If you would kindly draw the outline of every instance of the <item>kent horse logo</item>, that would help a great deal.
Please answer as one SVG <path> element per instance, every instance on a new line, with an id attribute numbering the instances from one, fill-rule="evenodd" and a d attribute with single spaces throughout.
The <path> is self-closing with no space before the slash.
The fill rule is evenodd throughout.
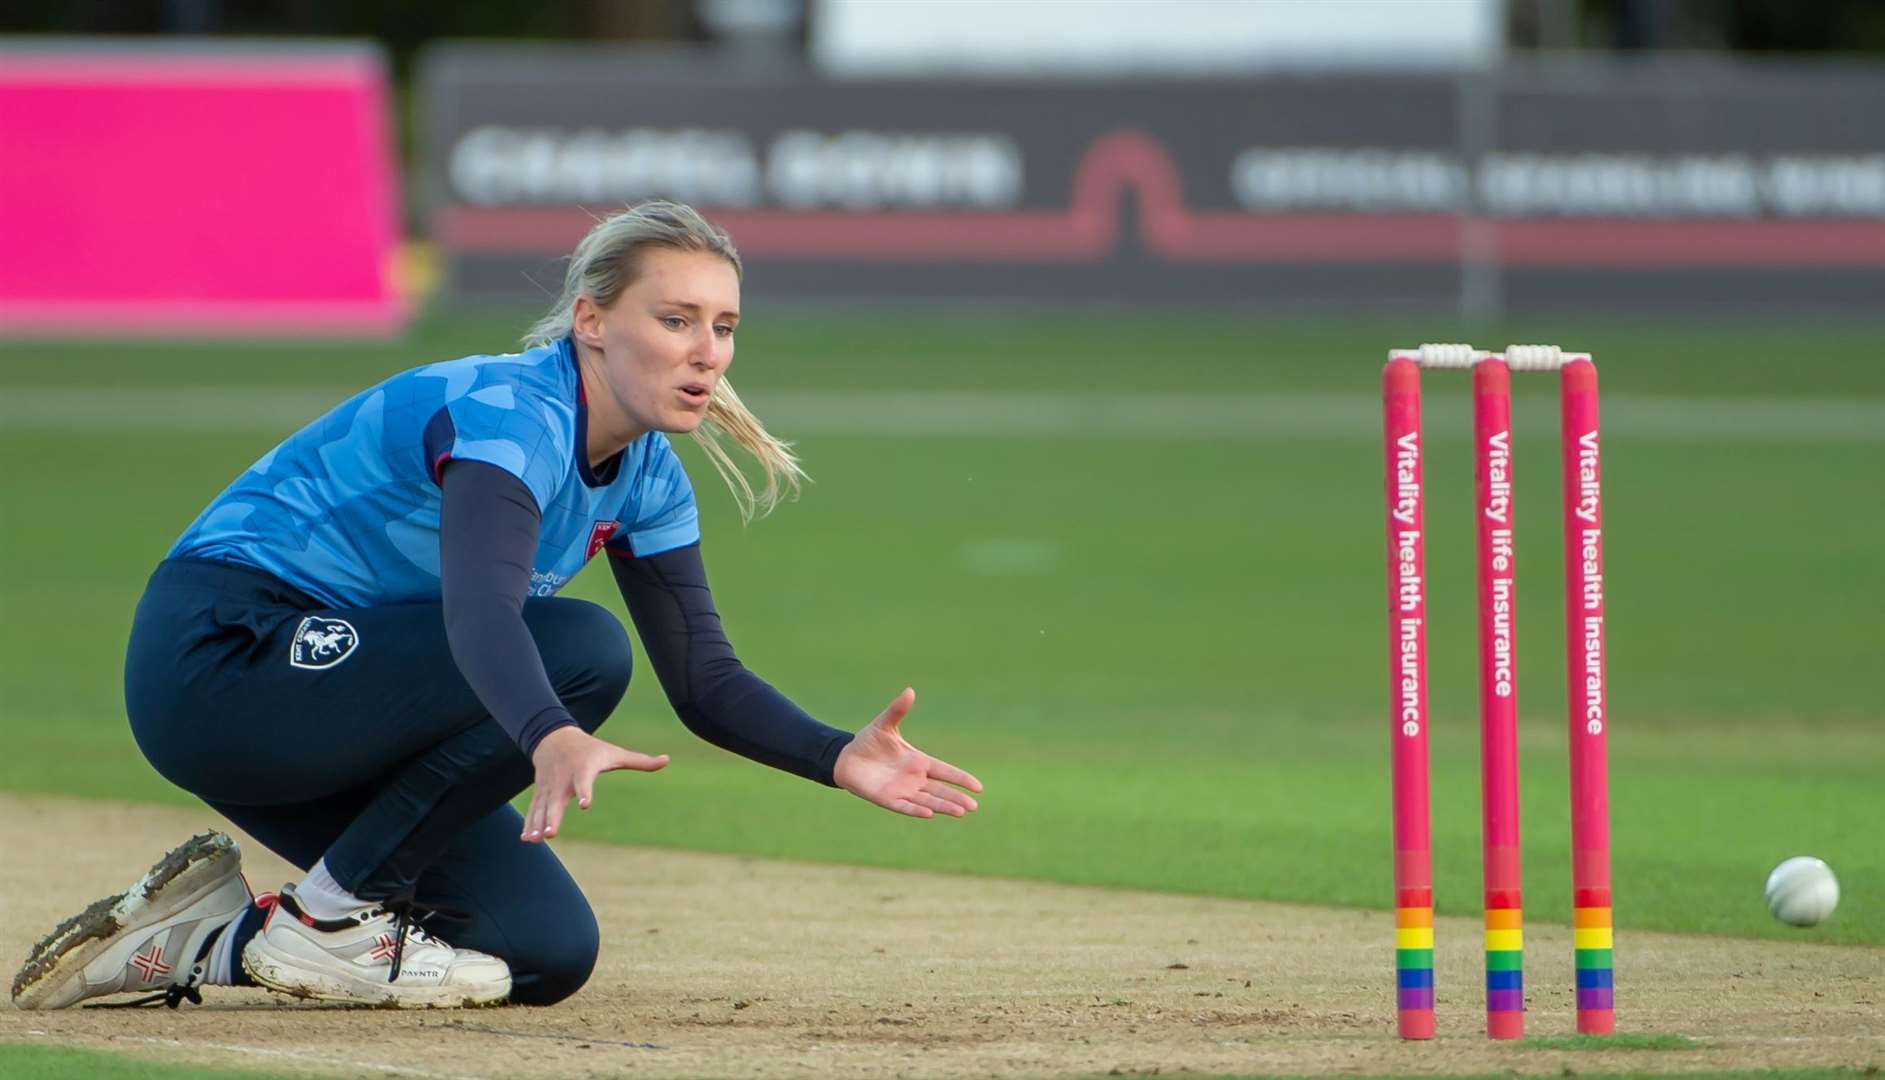
<path id="1" fill-rule="evenodd" d="M 342 620 L 309 616 L 303 619 L 296 631 L 292 641 L 290 662 L 293 667 L 314 670 L 333 667 L 348 657 L 357 647 L 359 640 L 357 633 L 350 624 Z"/>

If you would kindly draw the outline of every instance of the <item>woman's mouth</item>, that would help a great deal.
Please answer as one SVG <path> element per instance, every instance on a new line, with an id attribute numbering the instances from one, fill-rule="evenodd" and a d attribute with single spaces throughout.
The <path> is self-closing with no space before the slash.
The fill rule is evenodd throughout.
<path id="1" fill-rule="evenodd" d="M 692 407 L 704 407 L 708 402 L 711 395 L 711 389 L 704 384 L 698 383 L 688 383 L 679 388 L 679 392 L 684 400 Z"/>

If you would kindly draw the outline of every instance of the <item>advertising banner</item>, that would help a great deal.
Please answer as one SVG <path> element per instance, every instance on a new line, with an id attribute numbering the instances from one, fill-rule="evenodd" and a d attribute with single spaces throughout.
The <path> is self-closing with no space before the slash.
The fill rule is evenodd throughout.
<path id="1" fill-rule="evenodd" d="M 384 66 L 374 48 L 247 45 L 168 47 L 27 44 L 20 39 L 0 45 L 0 310 L 0 334 L 387 334 L 399 329 L 404 314 L 391 277 L 398 236 L 398 207 Z"/>
<path id="2" fill-rule="evenodd" d="M 600 213 L 655 195 L 691 202 L 732 233 L 750 263 L 749 288 L 758 294 L 836 298 L 1207 302 L 1263 309 L 1455 305 L 1488 313 L 1506 305 L 1766 304 L 1847 307 L 1885 294 L 1885 126 L 1885 72 L 1815 76 L 1761 68 L 1679 74 L 1658 69 L 1453 75 L 1298 75 L 1202 81 L 828 81 L 802 70 L 734 71 L 693 55 L 458 45 L 433 51 L 422 70 L 431 121 L 426 169 L 432 227 L 461 295 L 541 297 L 560 282 L 555 263 Z"/>

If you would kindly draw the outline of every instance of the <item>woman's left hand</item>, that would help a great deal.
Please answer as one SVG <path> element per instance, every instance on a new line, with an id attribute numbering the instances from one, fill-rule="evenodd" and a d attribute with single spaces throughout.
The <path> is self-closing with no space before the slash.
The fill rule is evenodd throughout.
<path id="1" fill-rule="evenodd" d="M 833 773 L 836 785 L 878 806 L 913 817 L 929 818 L 938 812 L 958 818 L 977 808 L 977 802 L 968 792 L 982 792 L 982 785 L 973 775 L 918 750 L 902 737 L 898 727 L 915 702 L 915 690 L 906 688 L 889 706 L 855 736 L 838 757 Z"/>

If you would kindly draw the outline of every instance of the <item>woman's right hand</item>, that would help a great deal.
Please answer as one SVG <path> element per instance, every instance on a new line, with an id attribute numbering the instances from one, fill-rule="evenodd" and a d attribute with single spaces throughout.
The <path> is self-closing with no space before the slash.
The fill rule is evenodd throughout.
<path id="1" fill-rule="evenodd" d="M 538 843 L 556 836 L 570 798 L 576 798 L 583 809 L 590 807 L 596 777 L 604 772 L 624 769 L 651 772 L 661 770 L 669 761 L 667 754 L 653 757 L 616 746 L 584 732 L 581 728 L 570 724 L 553 731 L 539 741 L 531 756 L 535 771 L 535 789 L 526 815 L 521 840 Z"/>

